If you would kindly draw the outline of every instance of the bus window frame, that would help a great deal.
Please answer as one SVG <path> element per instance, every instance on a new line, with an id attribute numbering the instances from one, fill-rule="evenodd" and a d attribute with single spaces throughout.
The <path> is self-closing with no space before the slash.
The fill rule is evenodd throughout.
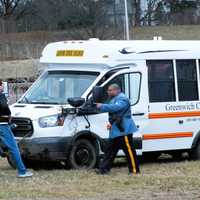
<path id="1" fill-rule="evenodd" d="M 103 88 L 107 85 L 107 84 L 118 76 L 123 75 L 128 75 L 128 80 L 129 78 L 128 85 L 128 97 L 130 101 L 130 74 L 136 74 L 134 73 L 140 74 L 140 80 L 139 84 L 138 97 L 136 102 L 132 104 L 131 102 L 131 106 L 134 106 L 138 104 L 141 98 L 141 94 L 142 80 L 142 73 L 139 71 L 128 71 L 130 72 L 116 73 L 108 79 L 106 79 L 108 80 L 101 85 Z"/>

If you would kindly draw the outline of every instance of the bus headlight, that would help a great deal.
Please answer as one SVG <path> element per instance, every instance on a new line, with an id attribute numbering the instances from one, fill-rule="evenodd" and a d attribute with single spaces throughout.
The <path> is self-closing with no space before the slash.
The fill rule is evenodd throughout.
<path id="1" fill-rule="evenodd" d="M 63 116 L 62 118 L 60 115 L 50 115 L 52 116 L 48 116 L 39 118 L 39 125 L 41 128 L 54 127 L 59 126 L 63 126 L 64 122 Z"/>

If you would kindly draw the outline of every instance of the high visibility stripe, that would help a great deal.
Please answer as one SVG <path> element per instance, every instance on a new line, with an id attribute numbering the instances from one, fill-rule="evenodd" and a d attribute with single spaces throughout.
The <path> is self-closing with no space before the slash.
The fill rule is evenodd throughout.
<path id="1" fill-rule="evenodd" d="M 193 111 L 189 112 L 175 112 L 159 113 L 150 113 L 149 115 L 149 119 L 154 119 L 169 118 L 184 117 L 193 117 L 200 116 L 200 111 Z"/>
<path id="2" fill-rule="evenodd" d="M 151 134 L 144 134 L 143 136 L 143 140 L 148 140 L 161 139 L 165 139 L 180 138 L 189 137 L 193 137 L 193 132 L 176 132 L 174 133 L 167 133 Z"/>
<path id="3" fill-rule="evenodd" d="M 128 151 L 131 161 L 133 168 L 133 173 L 136 174 L 136 166 L 134 157 L 130 146 L 129 141 L 127 136 L 125 136 L 125 141 Z"/>

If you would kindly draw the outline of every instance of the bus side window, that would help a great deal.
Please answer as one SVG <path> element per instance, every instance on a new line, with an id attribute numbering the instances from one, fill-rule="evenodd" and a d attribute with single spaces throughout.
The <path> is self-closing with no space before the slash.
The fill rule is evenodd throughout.
<path id="1" fill-rule="evenodd" d="M 178 87 L 179 99 L 181 101 L 187 101 L 198 100 L 198 88 L 197 79 L 196 64 L 196 60 L 176 60 L 176 67 L 178 83 Z"/>
<path id="2" fill-rule="evenodd" d="M 114 84 L 118 84 L 120 87 L 122 91 L 123 92 L 129 96 L 128 91 L 128 85 L 129 83 L 128 74 L 122 74 L 120 75 L 119 75 L 114 78 L 110 81 L 104 86 L 103 91 L 104 93 L 103 102 L 107 102 L 108 100 L 107 90 L 110 85 L 116 83 Z"/>
<path id="3" fill-rule="evenodd" d="M 174 71 L 173 68 L 173 61 L 171 60 L 149 60 L 147 61 L 148 71 L 148 78 L 149 92 L 149 96 L 150 102 L 169 102 L 174 101 L 176 100 L 175 93 Z"/>
<path id="4" fill-rule="evenodd" d="M 140 94 L 141 80 L 141 74 L 139 73 L 132 73 L 129 75 L 130 79 L 130 101 L 132 105 L 134 105 L 138 102 Z"/>

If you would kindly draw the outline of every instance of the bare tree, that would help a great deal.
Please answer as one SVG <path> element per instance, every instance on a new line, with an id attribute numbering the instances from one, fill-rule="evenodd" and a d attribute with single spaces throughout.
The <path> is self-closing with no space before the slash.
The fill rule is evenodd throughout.
<path id="1" fill-rule="evenodd" d="M 162 13 L 163 15 L 164 9 L 163 11 L 164 1 L 162 0 L 147 0 L 147 8 L 144 13 L 142 20 L 144 25 L 147 25 L 149 26 L 156 25 L 160 19 L 161 22 Z"/>
<path id="2" fill-rule="evenodd" d="M 13 15 L 19 4 L 22 0 L 0 0 L 0 16 L 2 20 L 1 21 L 2 27 L 2 31 L 4 32 L 8 32 L 8 20 L 10 20 Z M 11 26 L 11 21 L 10 24 Z"/>
<path id="3" fill-rule="evenodd" d="M 70 5 L 70 9 L 67 17 L 68 23 L 68 27 L 70 27 L 74 30 L 73 33 L 74 34 L 79 26 L 79 33 L 76 35 L 80 38 L 86 38 L 97 37 L 102 39 L 109 38 L 115 38 L 116 35 L 119 34 L 109 22 L 109 17 L 108 8 L 107 6 L 108 0 L 73 0 Z"/>
<path id="4" fill-rule="evenodd" d="M 195 24 L 198 13 L 197 11 L 198 9 L 199 1 L 180 0 L 179 0 L 165 0 L 165 5 L 169 10 L 170 19 L 170 23 L 175 25 L 176 24 Z"/>
<path id="5" fill-rule="evenodd" d="M 141 0 L 132 0 L 133 10 L 133 25 L 136 26 L 140 26 L 141 24 Z"/>
<path id="6" fill-rule="evenodd" d="M 12 16 L 17 7 L 22 0 L 0 0 L 0 16 L 4 18 L 5 19 L 6 19 Z"/>

